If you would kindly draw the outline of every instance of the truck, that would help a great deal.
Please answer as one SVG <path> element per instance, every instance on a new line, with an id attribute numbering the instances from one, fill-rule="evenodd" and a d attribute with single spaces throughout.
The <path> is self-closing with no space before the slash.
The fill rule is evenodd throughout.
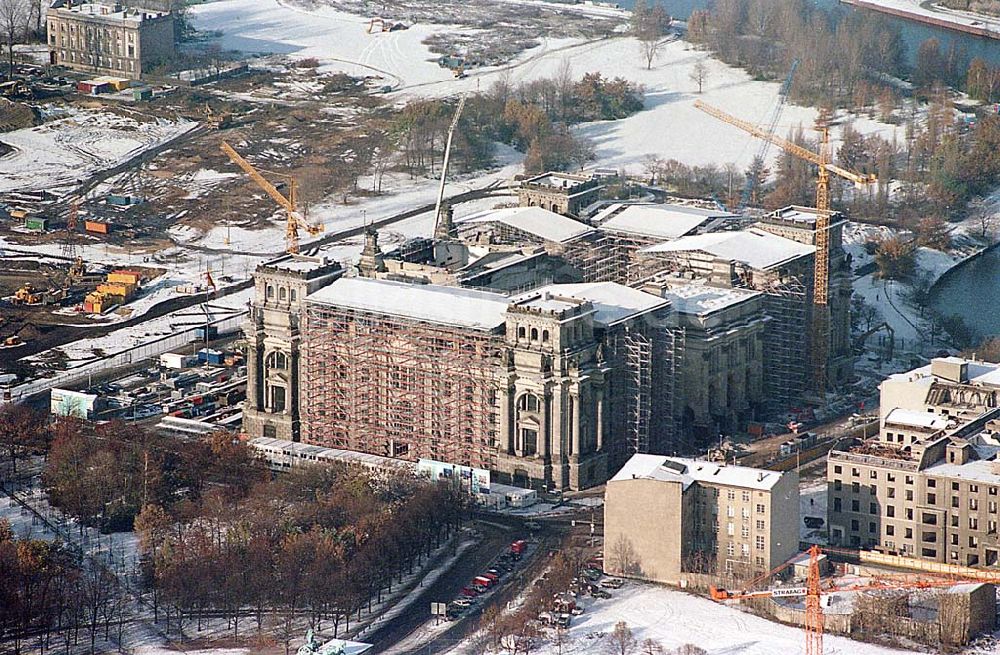
<path id="1" fill-rule="evenodd" d="M 481 586 L 487 589 L 491 588 L 495 583 L 491 578 L 483 576 L 476 576 L 472 582 L 475 585 Z"/>
<path id="2" fill-rule="evenodd" d="M 527 542 L 524 540 L 517 540 L 512 543 L 510 547 L 510 553 L 519 559 L 523 555 L 527 548 Z"/>

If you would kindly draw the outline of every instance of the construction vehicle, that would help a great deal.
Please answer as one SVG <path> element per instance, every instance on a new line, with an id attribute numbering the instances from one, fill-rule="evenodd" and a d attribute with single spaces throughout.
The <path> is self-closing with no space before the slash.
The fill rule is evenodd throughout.
<path id="1" fill-rule="evenodd" d="M 211 109 L 210 105 L 206 103 L 204 111 L 205 117 L 205 122 L 216 129 L 226 129 L 232 125 L 232 114 L 228 112 L 216 113 Z"/>
<path id="2" fill-rule="evenodd" d="M 34 305 L 41 304 L 44 299 L 44 294 L 34 289 L 30 282 L 17 289 L 12 299 L 12 304 L 17 305 Z"/>
<path id="3" fill-rule="evenodd" d="M 852 182 L 859 188 L 867 188 L 878 181 L 874 174 L 858 174 L 831 163 L 829 128 L 828 121 L 821 121 L 817 126 L 820 136 L 820 152 L 816 153 L 749 122 L 736 118 L 697 99 L 693 106 L 712 116 L 778 146 L 790 154 L 817 166 L 815 242 L 814 285 L 814 315 L 812 336 L 813 374 L 813 387 L 818 399 L 824 398 L 826 387 L 826 364 L 829 345 L 829 259 L 830 251 L 829 234 L 831 211 L 829 187 L 831 173 Z"/>
<path id="4" fill-rule="evenodd" d="M 743 590 L 733 591 L 713 586 L 709 587 L 711 598 L 716 601 L 736 601 L 755 598 L 805 597 L 806 617 L 804 629 L 806 634 L 805 655 L 823 655 L 823 640 L 824 624 L 821 595 L 838 592 L 943 588 L 970 582 L 985 582 L 995 584 L 1000 578 L 1000 573 L 987 571 L 979 573 L 948 573 L 926 576 L 911 574 L 885 574 L 873 576 L 863 582 L 853 582 L 845 584 L 823 584 L 820 572 L 820 553 L 825 552 L 839 552 L 856 557 L 856 552 L 812 545 L 808 550 L 808 566 L 805 586 L 777 586 L 760 589 L 753 589 L 765 581 L 793 565 L 797 556 L 772 570 L 751 580 Z"/>
<path id="5" fill-rule="evenodd" d="M 13 347 L 24 345 L 24 341 L 20 337 L 16 335 L 12 335 L 4 339 L 3 346 L 8 348 Z"/>
<path id="6" fill-rule="evenodd" d="M 453 227 L 451 219 L 450 207 L 445 207 L 442 213 L 446 180 L 450 162 L 450 156 L 454 133 L 458 126 L 459 121 L 466 102 L 466 94 L 461 94 L 454 116 L 448 131 L 439 187 L 435 208 L 435 221 L 434 234 L 435 238 L 447 239 L 452 236 Z"/>
<path id="7" fill-rule="evenodd" d="M 288 197 L 284 196 L 281 192 L 226 142 L 222 141 L 220 145 L 221 149 L 231 160 L 248 174 L 254 182 L 283 208 L 287 211 L 286 230 L 286 252 L 294 254 L 299 252 L 299 228 L 303 229 L 310 235 L 314 236 L 324 231 L 323 225 L 307 223 L 299 213 L 297 207 L 297 184 L 294 178 L 288 175 L 264 171 L 270 175 L 283 179 L 288 185 Z"/>
<path id="8" fill-rule="evenodd" d="M 385 20 L 379 17 L 373 17 L 370 21 L 366 31 L 368 34 L 379 33 L 389 31 Z"/>

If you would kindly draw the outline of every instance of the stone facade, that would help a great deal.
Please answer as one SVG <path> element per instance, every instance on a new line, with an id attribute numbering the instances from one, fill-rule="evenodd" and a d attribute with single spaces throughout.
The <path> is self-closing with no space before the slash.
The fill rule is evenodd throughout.
<path id="1" fill-rule="evenodd" d="M 550 172 L 524 180 L 518 188 L 519 205 L 523 207 L 536 206 L 569 216 L 579 216 L 582 209 L 598 199 L 601 186 L 599 181 L 589 176 Z"/>
<path id="2" fill-rule="evenodd" d="M 62 0 L 57 0 L 47 11 L 47 29 L 51 63 L 77 70 L 102 75 L 114 75 L 132 79 L 140 79 L 150 66 L 173 56 L 175 51 L 174 16 L 168 12 L 156 12 L 140 9 L 94 3 L 73 4 Z"/>
<path id="3" fill-rule="evenodd" d="M 287 255 L 260 265 L 254 273 L 255 297 L 244 331 L 248 348 L 247 365 L 248 371 L 247 396 L 243 412 L 243 431 L 251 437 L 269 437 L 298 441 L 300 436 L 300 396 L 301 340 L 300 323 L 307 295 L 340 277 L 343 272 L 339 264 L 319 258 L 296 255 Z"/>

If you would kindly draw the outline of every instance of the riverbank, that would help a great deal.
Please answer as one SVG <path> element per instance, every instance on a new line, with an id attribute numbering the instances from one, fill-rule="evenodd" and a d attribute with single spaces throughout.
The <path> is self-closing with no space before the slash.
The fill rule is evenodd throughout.
<path id="1" fill-rule="evenodd" d="M 892 15 L 897 17 L 922 23 L 927 25 L 960 32 L 984 38 L 1000 40 L 1000 19 L 985 15 L 946 9 L 929 2 L 922 2 L 918 0 L 839 0 L 844 4 Z"/>

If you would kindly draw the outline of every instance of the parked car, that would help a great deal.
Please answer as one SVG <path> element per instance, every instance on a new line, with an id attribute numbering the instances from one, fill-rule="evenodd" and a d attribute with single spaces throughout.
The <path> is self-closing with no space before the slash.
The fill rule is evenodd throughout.
<path id="1" fill-rule="evenodd" d="M 460 593 L 466 597 L 476 597 L 480 593 L 473 588 L 469 587 L 463 587 Z"/>
<path id="2" fill-rule="evenodd" d="M 591 593 L 592 597 L 602 599 L 606 599 L 611 598 L 611 594 L 604 590 L 600 588 L 592 588 Z"/>
<path id="3" fill-rule="evenodd" d="M 621 588 L 624 584 L 625 580 L 618 578 L 608 578 L 610 579 L 603 580 L 600 584 L 601 587 L 613 589 L 617 589 Z"/>

